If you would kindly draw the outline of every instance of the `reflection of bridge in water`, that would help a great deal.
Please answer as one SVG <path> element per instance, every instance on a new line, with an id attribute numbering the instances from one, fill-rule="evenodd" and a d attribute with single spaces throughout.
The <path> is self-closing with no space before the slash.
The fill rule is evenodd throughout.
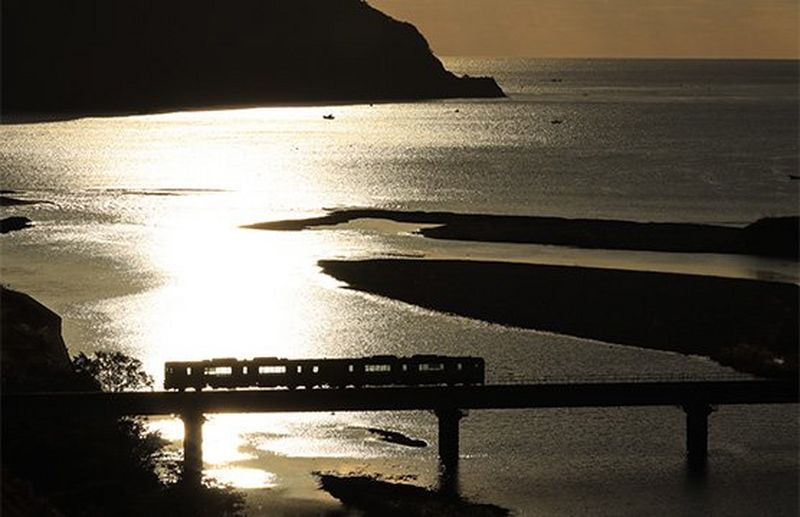
<path id="1" fill-rule="evenodd" d="M 3 410 L 46 411 L 56 415 L 60 411 L 125 415 L 178 415 L 184 421 L 184 478 L 199 483 L 202 473 L 202 429 L 204 414 L 229 413 L 432 410 L 438 418 L 438 448 L 440 464 L 440 488 L 445 491 L 456 491 L 459 453 L 459 423 L 466 410 L 586 407 L 675 406 L 682 407 L 686 415 L 686 436 L 687 458 L 690 467 L 702 469 L 707 459 L 708 416 L 716 405 L 798 403 L 798 385 L 792 381 L 740 380 L 650 380 L 628 381 L 612 380 L 603 382 L 542 382 L 526 384 L 504 384 L 465 386 L 395 386 L 387 387 L 289 390 L 285 389 L 224 390 L 191 392 L 57 393 L 35 393 L 3 396 Z"/>

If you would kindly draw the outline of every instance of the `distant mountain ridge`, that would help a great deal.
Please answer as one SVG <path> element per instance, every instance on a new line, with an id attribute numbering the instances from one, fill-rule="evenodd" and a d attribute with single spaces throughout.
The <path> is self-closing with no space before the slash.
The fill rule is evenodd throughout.
<path id="1" fill-rule="evenodd" d="M 505 95 L 492 78 L 460 78 L 445 70 L 415 26 L 393 19 L 359 0 L 2 0 L 2 112 L 5 117 L 44 114 L 82 114 L 155 111 L 203 107 L 327 101 L 363 101 L 463 97 L 500 97 Z"/>

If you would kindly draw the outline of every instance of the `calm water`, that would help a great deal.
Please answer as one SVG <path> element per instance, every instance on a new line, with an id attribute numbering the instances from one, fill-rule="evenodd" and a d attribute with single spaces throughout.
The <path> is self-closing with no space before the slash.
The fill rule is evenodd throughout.
<path id="1" fill-rule="evenodd" d="M 511 98 L 497 101 L 461 101 L 196 112 L 1 127 L 0 182 L 18 197 L 48 201 L 37 205 L 3 208 L 4 215 L 27 215 L 38 226 L 2 237 L 2 282 L 32 294 L 64 317 L 65 336 L 71 351 L 118 350 L 140 357 L 159 382 L 164 360 L 221 356 L 338 356 L 429 352 L 484 355 L 490 381 L 547 377 L 585 378 L 600 375 L 725 375 L 731 372 L 703 359 L 497 326 L 427 311 L 385 299 L 344 290 L 315 267 L 318 259 L 368 257 L 396 254 L 485 257 L 543 263 L 572 263 L 799 281 L 796 264 L 733 257 L 574 251 L 548 247 L 427 242 L 402 227 L 381 224 L 301 233 L 277 233 L 240 229 L 240 224 L 318 214 L 325 208 L 359 206 L 742 225 L 764 216 L 798 212 L 798 143 L 797 62 L 643 61 L 499 61 L 451 59 L 447 66 L 462 73 L 495 75 Z M 797 411 L 792 407 L 723 408 L 711 418 L 711 469 L 702 486 L 687 479 L 683 464 L 683 416 L 679 408 L 473 412 L 462 424 L 463 492 L 472 498 L 506 506 L 523 515 L 640 514 L 718 515 L 789 514 L 797 513 Z M 381 426 L 435 442 L 435 419 L 426 413 L 222 416 L 207 423 L 206 462 L 215 475 L 240 486 L 265 487 L 289 496 L 315 497 L 309 470 L 331 469 L 414 476 L 421 485 L 435 480 L 435 448 L 408 450 L 373 440 L 363 428 Z M 180 427 L 167 419 L 156 424 L 169 436 L 180 438 Z"/>

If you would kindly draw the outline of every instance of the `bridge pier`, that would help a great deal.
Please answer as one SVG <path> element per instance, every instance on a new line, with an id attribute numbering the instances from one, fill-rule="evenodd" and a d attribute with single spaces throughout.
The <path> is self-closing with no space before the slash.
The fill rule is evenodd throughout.
<path id="1" fill-rule="evenodd" d="M 458 492 L 459 443 L 459 424 L 462 417 L 466 416 L 465 412 L 455 407 L 435 410 L 438 421 L 438 442 L 439 464 L 439 491 L 447 495 L 457 496 Z"/>
<path id="2" fill-rule="evenodd" d="M 202 448 L 202 444 L 203 440 L 202 429 L 205 418 L 202 412 L 194 410 L 179 415 L 184 425 L 183 451 L 184 453 L 182 475 L 183 482 L 193 485 L 200 485 L 202 478 L 203 461 Z"/>
<path id="3" fill-rule="evenodd" d="M 708 451 L 708 416 L 714 411 L 709 404 L 703 403 L 684 404 L 683 408 L 686 414 L 686 437 L 687 459 L 690 469 L 700 470 L 706 467 Z"/>

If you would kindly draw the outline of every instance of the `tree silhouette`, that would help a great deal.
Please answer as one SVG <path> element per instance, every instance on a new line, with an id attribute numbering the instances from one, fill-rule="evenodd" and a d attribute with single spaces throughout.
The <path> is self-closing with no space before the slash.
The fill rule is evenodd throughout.
<path id="1" fill-rule="evenodd" d="M 139 391 L 153 388 L 154 382 L 152 377 L 146 373 L 140 360 L 126 355 L 120 352 L 105 352 L 99 351 L 90 356 L 80 353 L 74 358 L 73 363 L 77 373 L 91 376 L 99 382 L 103 390 L 112 392 L 131 391 Z"/>

